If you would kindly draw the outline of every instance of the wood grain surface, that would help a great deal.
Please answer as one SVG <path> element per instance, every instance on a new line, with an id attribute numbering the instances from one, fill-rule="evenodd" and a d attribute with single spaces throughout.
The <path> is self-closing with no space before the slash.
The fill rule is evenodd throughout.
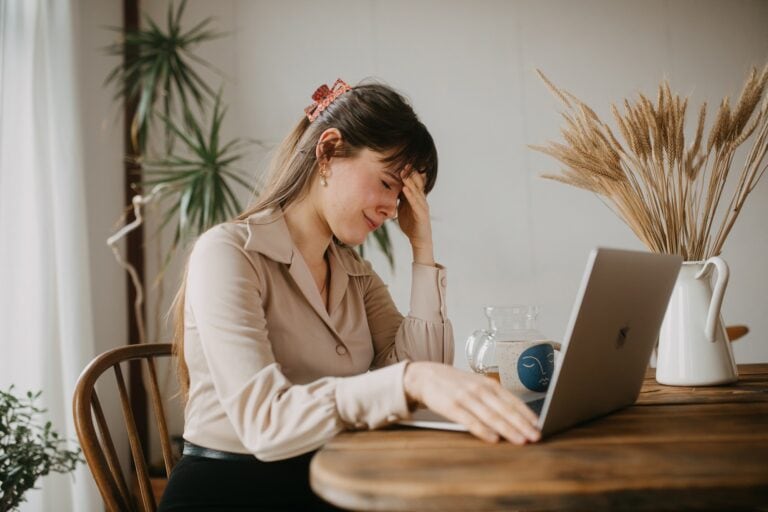
<path id="1" fill-rule="evenodd" d="M 312 460 L 311 478 L 314 491 L 335 505 L 354 510 L 663 510 L 691 508 L 717 510 L 768 510 L 768 365 L 740 366 L 740 380 L 736 385 L 707 388 L 672 388 L 658 385 L 649 374 L 637 405 L 561 433 L 540 443 L 518 447 L 508 443 L 486 444 L 465 433 L 391 427 L 381 431 L 344 433 L 328 443 Z"/>

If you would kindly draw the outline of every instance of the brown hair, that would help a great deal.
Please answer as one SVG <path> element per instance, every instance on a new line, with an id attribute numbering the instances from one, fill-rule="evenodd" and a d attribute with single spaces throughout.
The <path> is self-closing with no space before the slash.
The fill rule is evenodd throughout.
<path id="1" fill-rule="evenodd" d="M 239 215 L 235 220 L 243 220 L 257 212 L 270 209 L 285 208 L 305 197 L 309 190 L 318 165 L 315 148 L 322 133 L 329 128 L 339 129 L 342 140 L 336 144 L 328 144 L 320 148 L 321 155 L 331 157 L 352 157 L 364 148 L 388 155 L 383 160 L 394 173 L 408 164 L 425 175 L 425 192 L 431 192 L 436 180 L 438 165 L 437 152 L 432 137 L 404 97 L 388 86 L 372 82 L 358 85 L 337 98 L 312 123 L 304 116 L 278 147 L 269 167 L 268 178 L 256 202 Z M 186 272 L 173 302 L 171 311 L 174 317 L 173 344 L 182 399 L 186 401 L 189 389 L 189 373 L 184 357 L 184 312 L 186 277 Z"/>

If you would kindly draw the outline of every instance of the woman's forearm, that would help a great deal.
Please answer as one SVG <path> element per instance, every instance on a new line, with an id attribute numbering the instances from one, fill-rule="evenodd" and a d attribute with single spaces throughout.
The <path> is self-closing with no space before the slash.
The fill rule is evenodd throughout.
<path id="1" fill-rule="evenodd" d="M 412 247 L 413 257 L 414 263 L 431 266 L 435 266 L 435 261 L 434 256 L 433 245 L 422 247 Z"/>

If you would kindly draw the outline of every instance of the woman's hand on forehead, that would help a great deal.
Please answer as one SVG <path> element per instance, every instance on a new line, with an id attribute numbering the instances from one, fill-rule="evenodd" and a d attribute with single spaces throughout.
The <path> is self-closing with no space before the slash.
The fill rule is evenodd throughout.
<path id="1" fill-rule="evenodd" d="M 424 170 L 422 169 L 418 170 L 414 168 L 412 164 L 406 164 L 404 167 L 395 173 L 400 181 L 403 182 L 411 176 L 416 175 L 423 177 Z"/>
<path id="2" fill-rule="evenodd" d="M 414 181 L 422 192 L 425 190 L 426 178 L 423 170 L 415 170 L 410 163 L 401 170 L 400 174 L 400 178 L 403 183 L 410 179 Z"/>

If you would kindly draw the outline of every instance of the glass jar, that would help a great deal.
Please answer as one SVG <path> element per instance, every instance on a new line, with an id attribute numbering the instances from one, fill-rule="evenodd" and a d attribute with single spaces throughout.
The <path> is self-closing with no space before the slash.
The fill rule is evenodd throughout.
<path id="1" fill-rule="evenodd" d="M 509 342 L 530 342 L 535 341 L 550 342 L 538 329 L 537 322 L 540 311 L 539 306 L 527 305 L 518 305 L 514 306 L 487 306 L 483 309 L 488 322 L 488 329 L 477 330 L 467 339 L 465 347 L 466 355 L 470 368 L 475 372 L 492 378 L 500 382 L 499 367 L 497 344 Z"/>

